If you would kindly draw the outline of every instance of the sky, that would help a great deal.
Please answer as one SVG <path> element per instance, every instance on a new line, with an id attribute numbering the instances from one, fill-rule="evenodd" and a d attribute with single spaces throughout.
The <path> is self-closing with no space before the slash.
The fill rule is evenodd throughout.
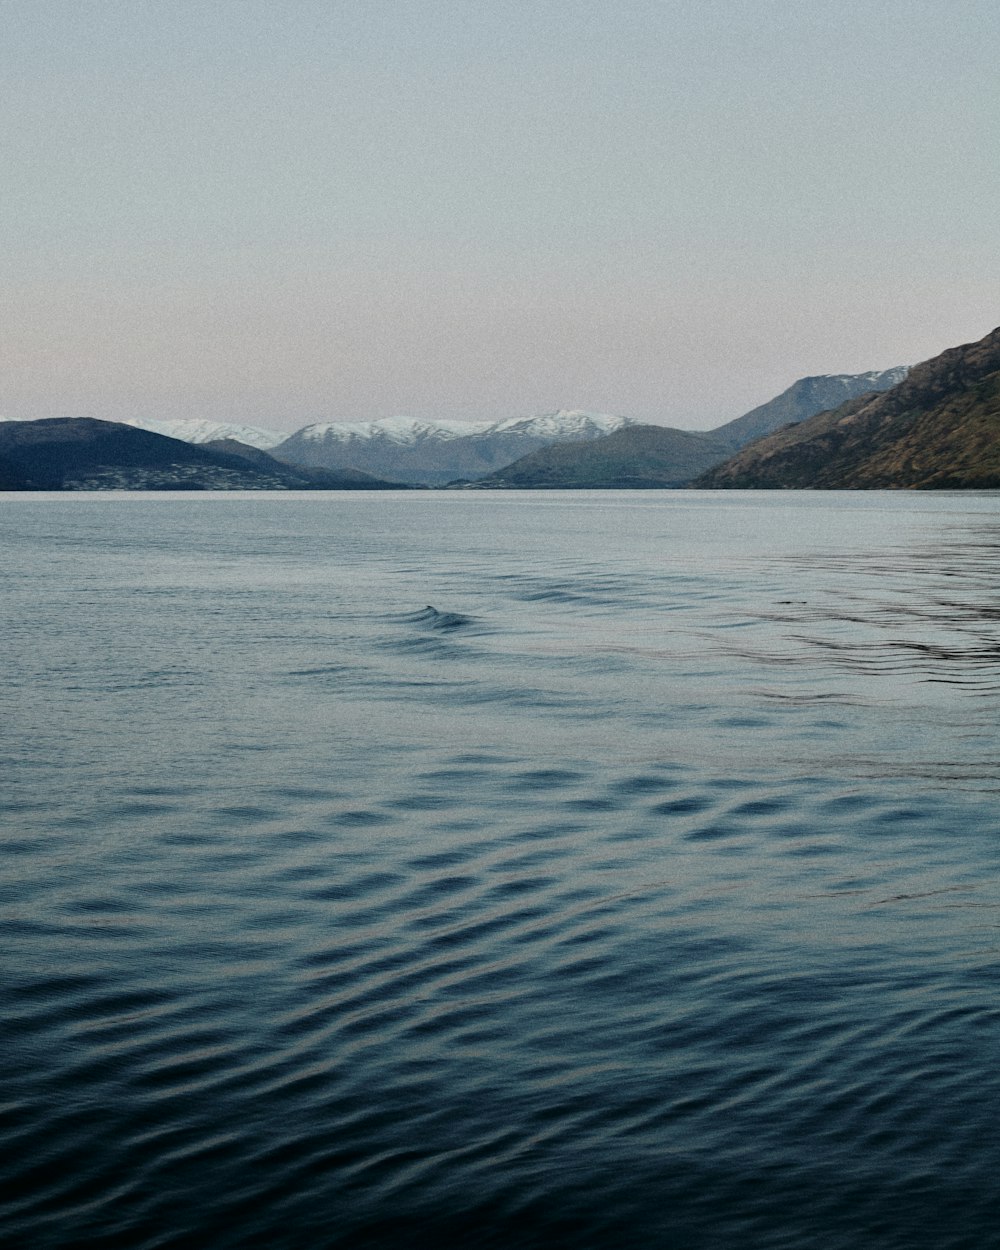
<path id="1" fill-rule="evenodd" d="M 693 429 L 712 428 L 771 398 L 801 376 L 890 368 L 981 337 L 1000 322 L 1000 4 L 988 0 L 424 0 L 0 0 L 0 414 L 7 417 L 206 418 L 291 430 L 314 421 L 412 417 L 485 420 L 577 407 Z"/>

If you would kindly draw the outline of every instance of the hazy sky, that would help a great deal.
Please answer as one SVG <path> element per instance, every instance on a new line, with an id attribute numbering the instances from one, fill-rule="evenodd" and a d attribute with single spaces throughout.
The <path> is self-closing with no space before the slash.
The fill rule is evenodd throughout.
<path id="1" fill-rule="evenodd" d="M 205 417 L 292 428 L 310 421 L 409 416 L 491 418 L 576 406 L 692 428 L 716 425 L 767 399 L 804 374 L 858 371 L 912 362 L 987 333 L 1000 319 L 1000 4 L 984 0 L 0 0 L 0 264 L 0 413 L 8 416 Z"/>

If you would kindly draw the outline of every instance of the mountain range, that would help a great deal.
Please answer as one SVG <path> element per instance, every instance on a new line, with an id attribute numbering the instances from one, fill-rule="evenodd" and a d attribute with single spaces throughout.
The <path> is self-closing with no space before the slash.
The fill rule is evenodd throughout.
<path id="1" fill-rule="evenodd" d="M 302 467 L 340 471 L 354 469 L 402 483 L 431 486 L 445 484 L 457 478 L 478 478 L 536 449 L 561 441 L 588 441 L 635 422 L 631 418 L 564 409 L 555 413 L 493 421 L 424 420 L 401 416 L 362 422 L 325 422 L 306 425 L 290 435 L 269 428 L 208 420 L 155 421 L 132 418 L 124 423 L 199 445 L 236 441 L 270 453 L 282 461 Z"/>
<path id="2" fill-rule="evenodd" d="M 629 418 L 573 410 L 489 423 L 430 422 L 398 417 L 377 422 L 313 424 L 288 437 L 257 427 L 202 421 L 151 423 L 159 428 L 81 418 L 0 422 L 0 489 L 375 489 L 406 485 L 499 488 L 649 487 L 884 488 L 1000 487 L 1000 332 L 999 328 L 979 342 L 952 348 L 912 369 L 804 378 L 761 407 L 706 433 L 646 425 Z"/>
<path id="3" fill-rule="evenodd" d="M 487 423 L 451 421 L 422 421 L 400 417 L 361 423 L 336 422 L 311 425 L 299 430 L 272 450 L 275 456 L 296 464 L 331 469 L 354 468 L 399 481 L 429 486 L 441 485 L 459 478 L 480 478 L 534 450 L 559 442 L 588 442 L 635 422 L 624 417 L 573 411 L 562 411 L 528 418 L 516 418 Z"/>
<path id="4" fill-rule="evenodd" d="M 480 480 L 498 486 L 512 480 L 502 471 L 528 454 L 542 452 L 542 461 L 514 475 L 524 482 L 538 473 L 541 481 L 586 484 L 587 470 L 568 469 L 572 456 L 547 457 L 544 450 L 558 444 L 586 444 L 641 423 L 631 417 L 562 409 L 552 413 L 487 422 L 429 421 L 400 416 L 365 422 L 326 422 L 309 424 L 290 435 L 262 427 L 201 420 L 162 422 L 133 419 L 126 423 L 198 445 L 227 441 L 252 446 L 294 466 L 338 471 L 355 470 L 395 482 L 429 486 Z M 904 367 L 882 372 L 802 378 L 766 404 L 707 433 L 672 429 L 672 438 L 654 434 L 642 436 L 640 456 L 648 458 L 655 443 L 657 472 L 650 460 L 627 475 L 657 485 L 675 485 L 715 463 L 754 438 L 869 391 L 886 389 L 906 375 Z M 582 452 L 585 460 L 603 477 L 591 452 Z M 555 463 L 567 465 L 567 477 L 561 479 Z M 608 452 L 624 454 L 623 446 L 613 443 Z"/>

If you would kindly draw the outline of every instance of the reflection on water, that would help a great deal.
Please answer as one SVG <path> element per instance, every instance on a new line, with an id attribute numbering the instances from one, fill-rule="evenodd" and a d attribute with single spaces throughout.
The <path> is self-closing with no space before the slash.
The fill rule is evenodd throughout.
<path id="1" fill-rule="evenodd" d="M 3 618 L 2 875 L 4 1095 L 0 1111 L 0 1242 L 31 1247 L 358 1246 L 982 1247 L 994 1243 L 1000 1040 L 996 718 L 991 699 L 1000 671 L 997 496 L 598 494 L 4 499 L 0 506 L 8 589 Z"/>

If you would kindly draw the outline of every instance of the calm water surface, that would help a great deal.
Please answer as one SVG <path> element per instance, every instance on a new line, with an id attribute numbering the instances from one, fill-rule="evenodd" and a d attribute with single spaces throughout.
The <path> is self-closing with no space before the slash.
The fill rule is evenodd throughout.
<path id="1" fill-rule="evenodd" d="M 1000 689 L 1000 495 L 991 495 L 631 493 L 1 496 L 0 781 L 3 1084 L 0 1090 L 0 1243 L 5 1247 L 390 1247 L 940 1248 L 1000 1246 L 1000 945 L 997 712 Z"/>

